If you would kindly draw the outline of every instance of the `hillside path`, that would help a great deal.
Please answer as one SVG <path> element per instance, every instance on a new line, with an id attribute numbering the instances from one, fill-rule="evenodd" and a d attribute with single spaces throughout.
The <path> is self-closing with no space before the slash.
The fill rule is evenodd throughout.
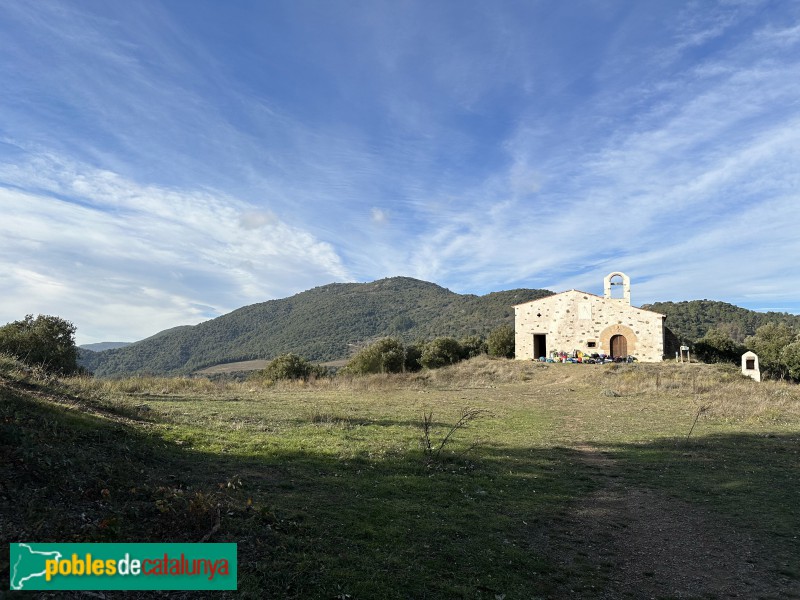
<path id="1" fill-rule="evenodd" d="M 587 444 L 581 444 L 576 448 L 580 453 L 580 459 L 590 470 L 592 478 L 602 485 L 598 491 L 581 500 L 561 519 L 556 522 L 549 536 L 549 555 L 567 575 L 563 583 L 563 597 L 608 599 L 633 598 L 800 598 L 798 584 L 776 574 L 777 566 L 768 562 L 769 555 L 743 530 L 721 520 L 701 507 L 669 497 L 657 491 L 627 485 L 617 470 L 614 459 Z"/>

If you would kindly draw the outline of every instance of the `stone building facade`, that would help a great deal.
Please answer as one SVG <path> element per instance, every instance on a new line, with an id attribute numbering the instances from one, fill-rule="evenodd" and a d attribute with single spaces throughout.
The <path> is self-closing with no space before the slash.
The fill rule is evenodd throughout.
<path id="1" fill-rule="evenodd" d="M 515 328 L 516 358 L 529 360 L 547 356 L 554 351 L 571 353 L 577 350 L 587 354 L 599 353 L 618 357 L 635 356 L 639 361 L 654 362 L 663 360 L 665 340 L 665 315 L 631 306 L 630 280 L 624 273 L 614 272 L 604 278 L 604 297 L 576 290 L 571 290 L 515 306 Z M 611 294 L 615 286 L 621 286 L 621 294 Z"/>

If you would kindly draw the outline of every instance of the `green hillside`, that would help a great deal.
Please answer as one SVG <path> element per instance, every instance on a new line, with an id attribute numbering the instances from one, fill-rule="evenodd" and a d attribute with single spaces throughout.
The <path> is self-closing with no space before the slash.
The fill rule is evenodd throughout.
<path id="1" fill-rule="evenodd" d="M 748 336 L 753 335 L 758 327 L 770 322 L 785 323 L 800 331 L 800 315 L 771 312 L 761 313 L 736 306 L 725 302 L 705 300 L 694 300 L 678 302 L 658 302 L 641 307 L 667 315 L 666 326 L 682 341 L 694 341 L 703 337 L 709 329 L 716 328 L 720 329 L 737 342 L 742 342 Z"/>
<path id="2" fill-rule="evenodd" d="M 166 374 L 183 374 L 221 363 L 272 357 L 287 352 L 294 352 L 317 362 L 345 358 L 356 348 L 379 337 L 396 336 L 408 342 L 442 336 L 485 335 L 499 325 L 513 323 L 513 305 L 552 294 L 546 290 L 519 289 L 492 293 L 482 296 L 458 294 L 432 283 L 404 277 L 395 277 L 368 283 L 332 284 L 311 289 L 288 298 L 250 305 L 196 326 L 173 328 L 126 347 L 97 353 L 81 352 L 81 363 L 98 376 L 114 376 L 137 373 Z"/>

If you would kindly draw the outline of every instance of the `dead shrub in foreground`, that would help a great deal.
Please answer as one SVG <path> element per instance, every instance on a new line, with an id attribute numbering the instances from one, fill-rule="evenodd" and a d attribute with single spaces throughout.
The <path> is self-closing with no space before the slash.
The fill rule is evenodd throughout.
<path id="1" fill-rule="evenodd" d="M 423 432 L 422 439 L 423 454 L 425 458 L 426 463 L 429 467 L 441 462 L 443 458 L 443 452 L 453 440 L 453 436 L 459 431 L 467 427 L 469 423 L 489 413 L 484 409 L 473 409 L 465 408 L 462 409 L 460 418 L 448 429 L 446 434 L 442 437 L 438 443 L 432 443 L 431 435 L 433 424 L 433 412 L 429 411 L 423 414 L 422 428 Z M 453 453 L 451 459 L 456 460 L 464 456 L 473 450 L 480 444 L 480 440 L 477 440 L 457 454 Z"/>

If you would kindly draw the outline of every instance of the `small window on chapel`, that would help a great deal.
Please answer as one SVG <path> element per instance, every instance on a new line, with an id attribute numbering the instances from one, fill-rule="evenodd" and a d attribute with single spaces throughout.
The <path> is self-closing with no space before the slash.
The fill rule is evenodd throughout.
<path id="1" fill-rule="evenodd" d="M 746 359 L 746 370 L 755 370 L 755 359 Z"/>
<path id="2" fill-rule="evenodd" d="M 596 346 L 596 342 L 594 341 L 588 341 L 587 344 L 588 347 L 591 348 L 595 348 Z"/>

